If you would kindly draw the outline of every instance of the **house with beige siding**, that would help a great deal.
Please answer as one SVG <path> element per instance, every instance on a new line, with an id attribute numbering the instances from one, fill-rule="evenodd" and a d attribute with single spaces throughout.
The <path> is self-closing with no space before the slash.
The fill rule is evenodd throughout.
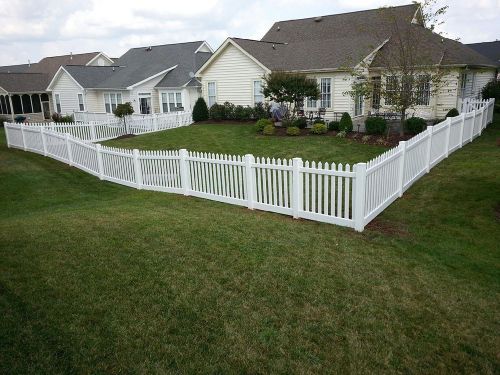
<path id="1" fill-rule="evenodd" d="M 62 114 L 72 114 L 76 112 L 112 113 L 118 104 L 128 102 L 132 104 L 135 113 L 142 114 L 160 113 L 184 110 L 190 110 L 201 93 L 201 84 L 195 77 L 194 72 L 209 59 L 213 52 L 210 46 L 204 41 L 190 42 L 133 48 L 129 50 L 110 66 L 96 66 L 66 65 L 61 67 L 48 86 L 47 90 L 51 93 L 55 111 Z"/>
<path id="2" fill-rule="evenodd" d="M 21 116 L 32 122 L 38 122 L 50 119 L 52 113 L 56 112 L 54 108 L 51 96 L 46 90 L 47 86 L 61 66 L 68 64 L 88 66 L 103 66 L 110 65 L 114 62 L 102 52 L 90 52 L 92 53 L 73 54 L 45 57 L 37 63 L 33 63 L 0 67 L 0 115 L 14 120 L 16 116 Z"/>
<path id="3" fill-rule="evenodd" d="M 304 98 L 303 109 L 307 114 L 325 110 L 327 119 L 337 118 L 342 112 L 348 112 L 360 124 L 369 113 L 388 111 L 391 109 L 375 91 L 368 99 L 360 96 L 354 98 L 348 94 L 355 79 L 352 71 L 363 66 L 371 80 L 385 82 L 387 72 L 384 68 L 384 61 L 394 53 L 397 39 L 387 21 L 390 16 L 396 19 L 401 30 L 410 30 L 416 33 L 425 41 L 429 58 L 425 63 L 444 71 L 442 83 L 434 91 L 429 82 L 418 89 L 423 100 L 410 113 L 429 119 L 444 117 L 449 109 L 459 106 L 463 97 L 477 96 L 481 89 L 495 74 L 495 63 L 459 42 L 441 37 L 425 27 L 419 4 L 408 5 L 294 20 L 276 22 L 260 40 L 237 38 L 228 38 L 197 72 L 197 77 L 201 80 L 203 96 L 209 105 L 226 102 L 251 106 L 264 99 L 262 95 L 263 75 L 273 71 L 301 72 L 317 81 L 321 94 L 319 100 Z"/>

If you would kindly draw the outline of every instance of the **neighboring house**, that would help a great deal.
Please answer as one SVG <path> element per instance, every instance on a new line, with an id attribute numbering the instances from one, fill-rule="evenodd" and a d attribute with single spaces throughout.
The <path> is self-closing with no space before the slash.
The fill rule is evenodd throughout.
<path id="1" fill-rule="evenodd" d="M 84 66 L 66 65 L 60 68 L 46 89 L 51 92 L 56 111 L 63 114 L 70 114 L 80 112 L 112 113 L 118 104 L 130 102 L 136 113 L 144 114 L 170 112 L 182 110 L 190 110 L 201 93 L 201 84 L 195 77 L 194 72 L 209 59 L 213 52 L 210 46 L 204 41 L 192 42 L 145 47 L 132 48 L 117 60 L 113 66 Z"/>
<path id="2" fill-rule="evenodd" d="M 387 22 L 389 14 L 399 20 L 398 24 L 404 34 L 405 28 L 414 28 L 426 41 L 433 64 L 447 70 L 445 83 L 437 95 L 430 95 L 430 85 L 422 88 L 422 104 L 416 108 L 417 114 L 427 118 L 439 118 L 444 116 L 448 110 L 459 105 L 461 97 L 475 93 L 495 75 L 495 63 L 461 43 L 443 38 L 423 26 L 419 4 L 407 5 L 319 17 L 277 22 L 269 30 L 260 41 L 238 38 L 228 38 L 196 73 L 202 82 L 203 95 L 209 106 L 227 101 L 235 104 L 252 106 L 256 103 L 264 100 L 262 95 L 263 75 L 273 71 L 302 72 L 317 80 L 321 93 L 320 100 L 305 100 L 302 107 L 306 111 L 316 111 L 320 108 L 326 108 L 326 118 L 332 118 L 342 112 L 348 112 L 360 122 L 368 113 L 387 110 L 384 99 L 374 93 L 373 100 L 364 100 L 362 96 L 355 99 L 345 93 L 349 91 L 353 82 L 352 69 L 362 62 L 367 63 L 371 78 L 377 80 L 384 76 L 383 59 L 391 55 L 395 43 L 393 29 Z"/>
<path id="3" fill-rule="evenodd" d="M 37 63 L 6 66 L 0 67 L 0 115 L 13 119 L 19 115 L 25 116 L 29 121 L 34 122 L 47 120 L 51 118 L 51 114 L 56 111 L 52 109 L 53 105 L 51 98 L 46 89 L 55 74 L 61 66 L 69 63 L 74 64 L 93 66 L 93 65 L 100 66 L 109 65 L 114 62 L 102 52 L 91 52 L 93 53 L 76 54 L 72 54 L 60 56 L 46 57 L 41 60 Z"/>
<path id="4" fill-rule="evenodd" d="M 467 44 L 468 47 L 473 49 L 477 52 L 488 58 L 496 63 L 497 67 L 497 79 L 500 79 L 500 39 L 495 41 L 478 43 Z"/>

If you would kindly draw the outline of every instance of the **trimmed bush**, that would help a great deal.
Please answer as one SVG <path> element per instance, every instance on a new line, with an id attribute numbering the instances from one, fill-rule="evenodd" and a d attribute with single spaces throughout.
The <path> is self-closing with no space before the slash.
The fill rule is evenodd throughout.
<path id="1" fill-rule="evenodd" d="M 209 115 L 210 119 L 218 121 L 220 120 L 224 120 L 226 118 L 225 113 L 225 106 L 217 103 L 211 106 L 209 110 Z"/>
<path id="2" fill-rule="evenodd" d="M 327 131 L 328 130 L 326 125 L 323 123 L 315 123 L 310 130 L 310 133 L 319 135 L 320 134 L 325 134 Z"/>
<path id="3" fill-rule="evenodd" d="M 405 126 L 407 131 L 412 134 L 417 134 L 421 132 L 425 129 L 427 125 L 426 121 L 422 118 L 416 117 L 410 117 L 412 118 L 408 118 L 405 122 Z"/>
<path id="4" fill-rule="evenodd" d="M 271 125 L 273 125 L 272 121 L 268 119 L 263 118 L 263 119 L 258 120 L 255 125 L 255 128 L 256 132 L 262 132 L 266 126 Z"/>
<path id="5" fill-rule="evenodd" d="M 313 124 L 322 123 L 320 124 L 325 124 L 325 121 L 323 119 L 319 118 L 315 118 L 313 122 Z"/>
<path id="6" fill-rule="evenodd" d="M 452 117 L 459 116 L 459 113 L 457 109 L 455 108 L 453 108 L 449 110 L 445 117 L 447 118 L 448 117 Z"/>
<path id="7" fill-rule="evenodd" d="M 198 98 L 193 108 L 192 116 L 194 122 L 204 121 L 209 119 L 209 111 L 206 103 L 204 99 L 205 98 L 199 97 L 201 98 Z"/>
<path id="8" fill-rule="evenodd" d="M 235 120 L 235 110 L 236 106 L 233 104 L 229 102 L 224 102 L 223 107 L 224 105 L 224 119 L 229 120 Z"/>
<path id="9" fill-rule="evenodd" d="M 264 118 L 268 118 L 270 117 L 269 106 L 266 102 L 266 104 L 261 103 L 257 103 L 252 109 L 252 118 L 255 119 Z"/>
<path id="10" fill-rule="evenodd" d="M 381 135 L 385 133 L 387 129 L 387 122 L 384 118 L 380 117 L 368 117 L 365 121 L 365 129 L 367 134 L 376 134 Z"/>
<path id="11" fill-rule="evenodd" d="M 353 129 L 353 125 L 351 117 L 348 112 L 344 112 L 339 123 L 339 130 L 347 133 L 352 131 Z"/>
<path id="12" fill-rule="evenodd" d="M 339 131 L 336 136 L 337 137 L 341 138 L 345 138 L 347 135 L 346 131 Z"/>
<path id="13" fill-rule="evenodd" d="M 339 131 L 339 121 L 331 121 L 328 125 L 328 129 L 332 131 Z"/>
<path id="14" fill-rule="evenodd" d="M 299 128 L 295 126 L 292 126 L 287 128 L 286 134 L 290 136 L 296 136 L 300 135 L 300 128 Z"/>
<path id="15" fill-rule="evenodd" d="M 54 113 L 53 112 L 52 117 L 53 122 L 60 123 L 70 123 L 74 122 L 73 117 L 72 115 L 67 115 L 63 116 L 58 113 Z"/>
<path id="16" fill-rule="evenodd" d="M 266 125 L 262 131 L 263 135 L 274 135 L 275 133 L 275 129 L 274 125 L 270 124 L 271 125 Z"/>
<path id="17" fill-rule="evenodd" d="M 293 126 L 299 128 L 299 129 L 303 129 L 306 128 L 307 124 L 307 120 L 306 117 L 299 117 L 293 121 Z"/>

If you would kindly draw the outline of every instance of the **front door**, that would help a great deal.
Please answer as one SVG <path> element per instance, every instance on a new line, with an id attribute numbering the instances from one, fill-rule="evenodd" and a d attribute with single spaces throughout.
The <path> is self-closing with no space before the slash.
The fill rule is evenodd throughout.
<path id="1" fill-rule="evenodd" d="M 143 114 L 151 114 L 151 97 L 140 97 L 139 99 L 140 109 L 140 113 Z"/>
<path id="2" fill-rule="evenodd" d="M 50 107 L 49 102 L 45 101 L 46 102 L 42 102 L 42 106 L 43 110 L 44 118 L 45 119 L 47 120 L 51 118 L 50 113 Z"/>

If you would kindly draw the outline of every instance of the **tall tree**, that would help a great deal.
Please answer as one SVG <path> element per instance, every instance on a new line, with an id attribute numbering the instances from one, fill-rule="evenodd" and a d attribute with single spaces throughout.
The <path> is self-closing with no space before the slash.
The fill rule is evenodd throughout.
<path id="1" fill-rule="evenodd" d="M 373 46 L 378 48 L 374 55 L 364 60 L 351 70 L 353 82 L 351 90 L 346 93 L 357 99 L 361 97 L 370 98 L 374 101 L 384 100 L 384 107 L 390 111 L 401 113 L 401 119 L 399 132 L 402 136 L 404 132 L 404 124 L 408 111 L 419 105 L 428 105 L 431 97 L 439 91 L 443 84 L 443 79 L 445 72 L 440 65 L 441 54 L 437 55 L 435 49 L 429 48 L 431 43 L 436 43 L 437 27 L 443 23 L 440 17 L 446 13 L 447 6 L 438 7 L 435 0 L 426 0 L 420 4 L 420 10 L 413 20 L 399 18 L 388 8 L 381 9 L 386 25 L 385 34 L 380 34 L 379 40 L 383 40 L 380 46 Z M 370 66 L 375 59 L 382 75 L 375 80 Z M 369 32 L 377 33 L 377 29 Z M 442 37 L 441 44 L 446 41 Z"/>

